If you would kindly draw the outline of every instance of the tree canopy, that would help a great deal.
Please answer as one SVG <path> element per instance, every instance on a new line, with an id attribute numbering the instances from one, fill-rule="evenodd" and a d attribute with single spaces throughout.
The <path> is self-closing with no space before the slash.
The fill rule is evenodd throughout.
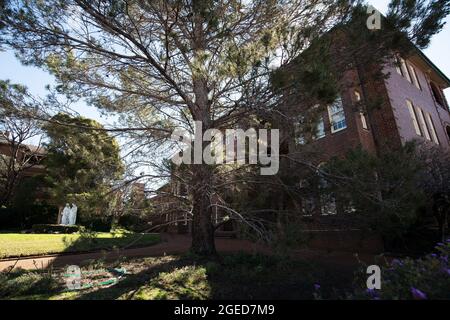
<path id="1" fill-rule="evenodd" d="M 99 211 L 107 210 L 111 191 L 116 180 L 123 178 L 124 166 L 120 157 L 120 150 L 117 141 L 106 132 L 101 124 L 96 121 L 82 117 L 74 117 L 60 113 L 51 118 L 50 122 L 46 123 L 43 128 L 49 141 L 45 145 L 46 151 L 45 164 L 47 171 L 46 177 L 50 187 L 51 198 L 57 205 L 62 206 L 67 202 L 75 204 L 85 210 L 85 214 L 94 214 Z"/>

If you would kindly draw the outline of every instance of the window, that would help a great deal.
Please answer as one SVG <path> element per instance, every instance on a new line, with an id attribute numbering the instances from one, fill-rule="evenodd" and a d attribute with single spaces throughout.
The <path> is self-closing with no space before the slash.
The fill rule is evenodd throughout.
<path id="1" fill-rule="evenodd" d="M 418 79 L 416 71 L 414 67 L 410 64 L 409 63 L 409 68 L 412 79 L 415 86 L 420 90 L 422 90 L 420 83 Z"/>
<path id="2" fill-rule="evenodd" d="M 428 123 L 428 127 L 430 128 L 431 134 L 434 142 L 439 145 L 439 141 L 437 136 L 435 128 L 434 123 L 430 114 L 431 113 L 426 113 L 426 119 Z"/>
<path id="3" fill-rule="evenodd" d="M 404 59 L 400 57 L 400 62 L 401 66 L 402 74 L 411 84 L 412 82 L 412 81 L 410 73 L 405 60 Z"/>
<path id="4" fill-rule="evenodd" d="M 403 73 L 401 66 L 401 64 L 400 59 L 398 55 L 395 55 L 395 64 L 396 70 L 399 75 L 404 76 Z"/>
<path id="5" fill-rule="evenodd" d="M 419 90 L 422 90 L 417 74 L 415 67 L 404 59 L 400 57 L 397 55 L 395 58 L 395 65 L 397 73 L 401 75 L 407 79 L 410 83 L 415 85 Z"/>
<path id="6" fill-rule="evenodd" d="M 420 129 L 415 112 L 412 102 L 408 100 L 406 100 L 407 105 L 410 115 L 412 119 L 413 124 L 416 134 L 420 136 L 422 135 Z"/>
<path id="7" fill-rule="evenodd" d="M 360 118 L 362 123 L 362 127 L 365 129 L 368 129 L 368 127 L 367 123 L 366 118 L 363 112 L 358 113 L 360 114 Z"/>
<path id="8" fill-rule="evenodd" d="M 436 102 L 440 105 L 443 106 L 445 106 L 444 100 L 441 94 L 441 91 L 439 87 L 438 89 L 438 86 L 432 82 L 430 82 L 430 84 L 431 90 Z"/>
<path id="9" fill-rule="evenodd" d="M 302 199 L 302 215 L 305 216 L 312 216 L 313 214 L 316 210 L 316 200 L 312 197 L 306 197 Z"/>
<path id="10" fill-rule="evenodd" d="M 300 116 L 294 125 L 294 129 L 295 143 L 301 145 L 305 145 L 307 142 L 305 136 L 305 132 L 304 134 L 303 130 L 305 123 L 305 118 L 302 116 Z"/>
<path id="11" fill-rule="evenodd" d="M 325 137 L 325 130 L 324 121 L 322 117 L 318 120 L 318 121 L 316 125 L 316 132 L 314 137 L 316 138 L 314 139 L 319 139 L 323 137 Z"/>
<path id="12" fill-rule="evenodd" d="M 337 214 L 337 211 L 336 200 L 333 194 L 328 195 L 328 194 L 321 196 L 321 214 L 324 215 L 333 215 Z"/>
<path id="13" fill-rule="evenodd" d="M 418 107 L 416 107 L 417 113 L 419 116 L 419 120 L 421 125 L 422 131 L 424 134 L 426 139 L 431 141 L 431 137 L 426 124 L 425 121 L 425 119 L 423 111 Z"/>
<path id="14" fill-rule="evenodd" d="M 342 103 L 342 101 L 339 97 L 334 104 L 328 106 L 329 117 L 331 126 L 331 131 L 332 133 L 337 132 L 346 128 L 347 127 L 344 109 Z"/>
<path id="15" fill-rule="evenodd" d="M 336 198 L 334 193 L 330 189 L 330 185 L 324 175 L 323 168 L 325 165 L 324 161 L 323 163 L 319 164 L 317 168 L 318 182 L 318 186 L 320 190 L 319 200 L 320 204 L 320 211 L 321 215 L 332 215 L 337 214 Z"/>
<path id="16" fill-rule="evenodd" d="M 304 145 L 306 144 L 306 140 L 303 134 L 299 134 L 297 135 L 295 140 L 296 144 L 300 145 Z"/>

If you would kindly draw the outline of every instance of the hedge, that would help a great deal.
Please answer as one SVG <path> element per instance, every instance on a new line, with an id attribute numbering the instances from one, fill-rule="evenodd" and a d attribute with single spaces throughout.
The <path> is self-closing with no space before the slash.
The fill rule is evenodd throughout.
<path id="1" fill-rule="evenodd" d="M 46 224 L 36 224 L 32 226 L 32 229 L 33 233 L 45 233 L 43 234 L 50 233 L 55 233 L 68 234 L 77 232 L 80 230 L 80 226 L 74 225 L 70 225 Z"/>

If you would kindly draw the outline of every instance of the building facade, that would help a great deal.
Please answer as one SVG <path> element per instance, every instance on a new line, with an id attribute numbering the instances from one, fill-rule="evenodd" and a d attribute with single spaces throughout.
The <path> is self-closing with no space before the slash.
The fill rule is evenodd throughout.
<path id="1" fill-rule="evenodd" d="M 384 66 L 383 71 L 385 78 L 366 81 L 364 87 L 358 85 L 347 87 L 340 93 L 340 97 L 322 113 L 317 124 L 313 147 L 323 153 L 321 159 L 325 161 L 330 157 L 343 155 L 348 150 L 360 146 L 366 150 L 376 153 L 382 152 L 384 145 L 399 146 L 411 140 L 437 145 L 446 150 L 450 150 L 450 117 L 449 106 L 444 94 L 443 90 L 450 87 L 450 80 L 421 52 L 417 50 L 415 54 L 406 60 L 398 56 L 393 63 Z M 365 76 L 354 70 L 346 73 L 343 78 L 350 83 L 358 83 L 360 78 Z M 379 101 L 377 107 L 369 106 L 369 101 Z M 293 142 L 290 147 L 300 144 L 298 140 Z"/>

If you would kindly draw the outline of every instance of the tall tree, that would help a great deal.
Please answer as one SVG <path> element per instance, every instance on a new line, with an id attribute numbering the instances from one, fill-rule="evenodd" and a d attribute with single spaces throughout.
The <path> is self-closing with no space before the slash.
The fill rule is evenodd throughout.
<path id="1" fill-rule="evenodd" d="M 171 0 L 167 1 L 121 0 L 22 1 L 10 0 L 0 18 L 7 31 L 1 42 L 16 49 L 23 61 L 47 68 L 58 78 L 60 92 L 86 98 L 93 104 L 106 110 L 119 112 L 140 148 L 153 147 L 167 140 L 173 127 L 184 127 L 192 132 L 196 121 L 202 122 L 202 133 L 211 128 L 222 130 L 233 127 L 237 121 L 251 114 L 263 113 L 275 109 L 278 104 L 277 95 L 272 92 L 268 78 L 274 68 L 288 63 L 307 47 L 311 41 L 347 19 L 352 9 L 348 0 L 291 0 L 260 0 L 250 1 L 228 0 Z M 213 206 L 212 195 L 216 193 L 221 183 L 218 167 L 203 164 L 188 165 L 190 192 L 192 207 L 192 250 L 199 254 L 215 254 L 214 227 L 211 217 Z"/>
<path id="2" fill-rule="evenodd" d="M 117 179 L 121 179 L 124 171 L 124 167 L 120 158 L 120 150 L 117 142 L 103 130 L 103 126 L 96 121 L 82 117 L 73 117 L 61 113 L 52 117 L 50 122 L 46 123 L 43 127 L 49 140 L 45 145 L 47 154 L 45 160 L 45 165 L 47 170 L 46 177 L 48 181 L 52 200 L 59 206 L 60 211 L 66 202 L 75 203 L 87 214 L 94 214 L 99 210 L 103 215 L 107 209 L 113 185 Z"/>

